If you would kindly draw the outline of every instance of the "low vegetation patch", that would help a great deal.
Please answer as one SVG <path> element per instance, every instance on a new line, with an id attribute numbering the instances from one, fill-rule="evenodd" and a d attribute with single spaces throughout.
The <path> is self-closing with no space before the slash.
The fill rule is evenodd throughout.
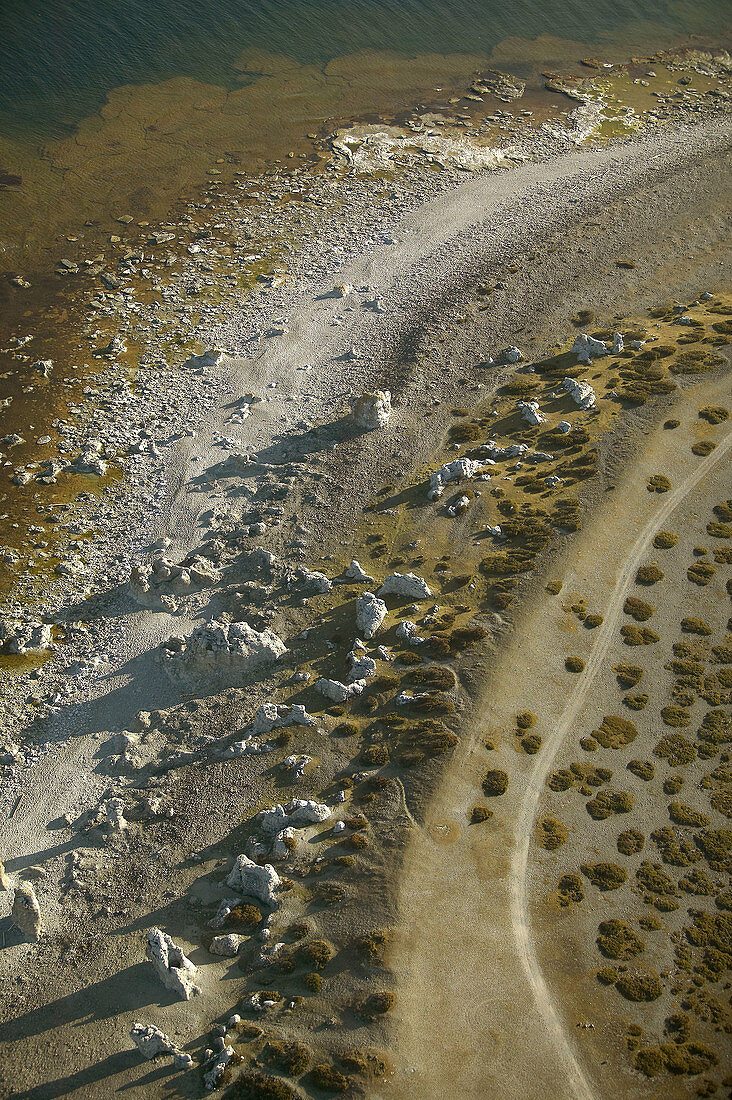
<path id="1" fill-rule="evenodd" d="M 645 843 L 645 838 L 642 833 L 634 829 L 630 829 L 619 834 L 616 843 L 617 848 L 620 853 L 626 855 L 633 855 L 643 850 Z"/>
<path id="2" fill-rule="evenodd" d="M 704 457 L 708 456 L 717 447 L 715 442 L 708 440 L 700 440 L 691 445 L 691 452 L 697 456 Z"/>
<path id="3" fill-rule="evenodd" d="M 585 663 L 583 659 L 576 655 L 570 655 L 565 660 L 565 666 L 567 670 L 573 673 L 581 673 L 585 667 Z"/>
<path id="4" fill-rule="evenodd" d="M 655 474 L 647 479 L 647 488 L 649 492 L 664 493 L 671 489 L 671 483 L 669 479 L 663 475 L 659 474 Z"/>
<path id="5" fill-rule="evenodd" d="M 558 849 L 567 841 L 569 834 L 568 828 L 555 818 L 550 816 L 547 816 L 537 823 L 536 830 L 536 840 L 538 845 L 545 850 L 552 851 Z"/>
<path id="6" fill-rule="evenodd" d="M 581 903 L 585 896 L 582 886 L 582 881 L 579 875 L 571 873 L 562 875 L 559 879 L 557 888 L 559 901 L 560 905 L 567 906 L 572 903 L 577 904 Z"/>
<path id="7" fill-rule="evenodd" d="M 291 1086 L 279 1078 L 256 1072 L 240 1076 L 226 1095 L 234 1100 L 300 1100 L 300 1094 Z"/>
<path id="8" fill-rule="evenodd" d="M 601 952 L 606 957 L 618 960 L 625 960 L 641 954 L 645 949 L 645 944 L 624 920 L 612 919 L 601 923 L 598 928 L 597 945 Z"/>
<path id="9" fill-rule="evenodd" d="M 654 778 L 655 770 L 654 764 L 650 761 L 646 761 L 635 759 L 628 762 L 626 766 L 628 770 L 639 778 L 644 781 L 650 781 Z"/>
<path id="10" fill-rule="evenodd" d="M 678 767 L 692 762 L 697 756 L 696 746 L 681 734 L 670 734 L 663 737 L 657 744 L 653 750 L 655 756 L 666 759 L 671 767 Z"/>
<path id="11" fill-rule="evenodd" d="M 652 615 L 655 609 L 654 606 L 637 597 L 630 596 L 626 598 L 623 607 L 623 612 L 639 622 L 647 621 Z"/>
<path id="12" fill-rule="evenodd" d="M 687 577 L 691 582 L 700 586 L 705 586 L 709 584 L 716 571 L 712 565 L 704 562 L 695 562 L 687 569 Z"/>
<path id="13" fill-rule="evenodd" d="M 471 824 L 479 824 L 490 819 L 493 815 L 493 810 L 485 806 L 477 804 L 472 807 L 470 818 Z"/>
<path id="14" fill-rule="evenodd" d="M 622 627 L 620 632 L 625 644 L 629 646 L 649 645 L 654 644 L 659 641 L 659 635 L 649 627 L 638 627 L 634 625 L 627 624 Z"/>
<path id="15" fill-rule="evenodd" d="M 606 790 L 600 792 L 591 800 L 586 803 L 586 810 L 594 820 L 603 820 L 615 814 L 628 813 L 633 809 L 635 798 L 627 792 L 621 791 Z"/>
<path id="16" fill-rule="evenodd" d="M 717 405 L 708 405 L 699 409 L 698 416 L 713 425 L 726 421 L 729 416 L 729 412 L 725 407 Z"/>
<path id="17" fill-rule="evenodd" d="M 653 547 L 661 549 L 669 549 L 675 546 L 678 541 L 678 535 L 666 530 L 661 530 L 654 536 L 653 543 Z"/>
<path id="18" fill-rule="evenodd" d="M 704 814 L 695 810 L 691 807 L 684 803 L 678 802 L 673 802 L 669 804 L 669 815 L 671 819 L 675 824 L 697 828 L 708 826 L 710 823 L 709 818 Z"/>
<path id="19" fill-rule="evenodd" d="M 627 694 L 623 699 L 623 703 L 630 709 L 635 710 L 641 710 L 645 708 L 650 697 L 644 693 Z"/>
<path id="20" fill-rule="evenodd" d="M 581 871 L 589 880 L 592 884 L 602 891 L 608 891 L 617 889 L 624 884 L 627 878 L 627 873 L 624 867 L 614 863 L 604 862 L 597 863 L 586 863 L 581 866 Z"/>
<path id="21" fill-rule="evenodd" d="M 712 628 L 702 619 L 686 617 L 681 620 L 681 632 L 694 634 L 702 636 L 708 636 L 712 634 Z"/>
<path id="22" fill-rule="evenodd" d="M 661 996 L 663 989 L 659 975 L 653 970 L 641 973 L 627 973 L 622 975 L 615 986 L 624 998 L 635 1002 L 650 1002 L 656 1000 Z"/>
<path id="23" fill-rule="evenodd" d="M 638 731 L 636 725 L 630 720 L 616 715 L 604 716 L 600 727 L 592 731 L 592 735 L 604 748 L 613 749 L 619 749 L 632 742 L 637 737 Z"/>
<path id="24" fill-rule="evenodd" d="M 638 666 L 627 664 L 618 664 L 613 667 L 613 670 L 619 683 L 623 687 L 634 687 L 639 683 L 643 675 L 643 669 Z"/>
<path id="25" fill-rule="evenodd" d="M 648 586 L 652 585 L 660 581 L 664 578 L 664 572 L 654 563 L 650 563 L 639 568 L 636 574 L 635 580 L 637 584 Z"/>
<path id="26" fill-rule="evenodd" d="M 374 1020 L 390 1011 L 394 1006 L 396 999 L 394 993 L 390 991 L 385 991 L 357 997 L 354 1007 L 357 1014 L 368 1020 Z"/>
<path id="27" fill-rule="evenodd" d="M 504 794 L 508 788 L 509 784 L 509 777 L 505 771 L 498 769 L 492 769 L 487 772 L 482 784 L 484 794 L 489 797 L 496 797 Z"/>

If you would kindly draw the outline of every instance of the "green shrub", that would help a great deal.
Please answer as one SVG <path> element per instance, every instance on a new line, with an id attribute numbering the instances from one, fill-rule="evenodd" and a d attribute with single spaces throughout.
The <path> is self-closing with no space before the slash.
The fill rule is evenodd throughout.
<path id="1" fill-rule="evenodd" d="M 698 416 L 713 425 L 723 422 L 728 419 L 729 413 L 725 407 L 717 405 L 708 405 L 699 409 Z"/>
<path id="2" fill-rule="evenodd" d="M 691 445 L 691 452 L 697 456 L 704 457 L 708 456 L 717 447 L 715 442 L 707 440 L 701 440 Z"/>
<path id="3" fill-rule="evenodd" d="M 536 842 L 542 848 L 549 851 L 555 850 L 562 846 L 567 840 L 569 835 L 569 831 L 560 821 L 550 816 L 546 816 L 536 825 Z"/>
<path id="4" fill-rule="evenodd" d="M 684 777 L 680 775 L 671 775 L 664 781 L 663 788 L 665 794 L 670 795 L 676 795 L 683 785 Z"/>
<path id="5" fill-rule="evenodd" d="M 378 743 L 370 745 L 363 749 L 360 755 L 361 760 L 366 764 L 372 766 L 383 766 L 389 762 L 389 754 L 387 749 L 382 743 Z"/>
<path id="6" fill-rule="evenodd" d="M 316 972 L 310 972 L 304 976 L 303 981 L 307 988 L 312 992 L 317 993 L 321 990 L 322 984 L 322 978 L 320 974 Z"/>
<path id="7" fill-rule="evenodd" d="M 693 743 L 680 734 L 670 734 L 663 737 L 657 744 L 653 751 L 655 756 L 666 759 L 671 767 L 678 767 L 690 763 L 696 758 L 697 750 Z"/>
<path id="8" fill-rule="evenodd" d="M 648 586 L 654 584 L 663 579 L 665 574 L 654 562 L 640 567 L 637 571 L 635 579 L 637 584 Z"/>
<path id="9" fill-rule="evenodd" d="M 649 492 L 665 493 L 671 489 L 671 483 L 668 478 L 660 474 L 651 475 L 647 480 L 647 487 Z"/>
<path id="10" fill-rule="evenodd" d="M 524 711 L 517 714 L 516 719 L 516 723 L 519 729 L 526 730 L 531 728 L 536 724 L 537 716 L 532 712 Z"/>
<path id="11" fill-rule="evenodd" d="M 631 812 L 634 804 L 634 799 L 632 795 L 626 792 L 606 790 L 600 792 L 591 800 L 586 803 L 586 810 L 594 820 L 603 820 L 615 814 Z"/>
<path id="12" fill-rule="evenodd" d="M 614 985 L 617 980 L 619 975 L 617 970 L 613 967 L 607 966 L 599 969 L 596 973 L 597 980 L 605 985 Z"/>
<path id="13" fill-rule="evenodd" d="M 584 670 L 585 664 L 584 660 L 580 657 L 575 655 L 570 655 L 565 660 L 565 666 L 567 670 L 573 673 L 580 673 Z"/>
<path id="14" fill-rule="evenodd" d="M 388 933 L 380 928 L 360 937 L 356 940 L 354 945 L 360 956 L 373 966 L 382 961 L 385 947 L 388 941 Z"/>
<path id="15" fill-rule="evenodd" d="M 299 1100 L 300 1094 L 283 1080 L 258 1072 L 254 1072 L 240 1076 L 227 1095 L 238 1100 Z"/>
<path id="16" fill-rule="evenodd" d="M 665 1070 L 666 1066 L 666 1061 L 662 1052 L 659 1047 L 653 1046 L 647 1046 L 637 1051 L 634 1061 L 635 1068 L 648 1077 L 654 1077 Z"/>
<path id="17" fill-rule="evenodd" d="M 685 617 L 681 622 L 681 629 L 683 632 L 703 636 L 708 636 L 712 634 L 712 629 L 704 620 L 690 617 Z"/>
<path id="18" fill-rule="evenodd" d="M 643 675 L 643 669 L 638 666 L 623 664 L 617 664 L 612 668 L 620 685 L 624 687 L 632 687 L 637 685 L 640 681 Z"/>
<path id="19" fill-rule="evenodd" d="M 493 816 L 493 812 L 490 808 L 475 804 L 471 810 L 470 821 L 471 824 L 479 824 L 489 819 Z"/>
<path id="20" fill-rule="evenodd" d="M 678 728 L 690 725 L 690 715 L 684 708 L 674 705 L 665 706 L 661 711 L 661 716 L 664 723 L 669 726 Z"/>
<path id="21" fill-rule="evenodd" d="M 646 707 L 649 698 L 647 694 L 643 693 L 627 694 L 623 699 L 623 703 L 631 709 L 634 710 L 641 710 Z"/>
<path id="22" fill-rule="evenodd" d="M 457 628 L 451 632 L 449 639 L 451 648 L 457 651 L 461 650 L 486 638 L 489 632 L 486 629 L 478 625 L 471 625 L 469 626 Z"/>
<path id="23" fill-rule="evenodd" d="M 536 753 L 540 750 L 542 743 L 542 737 L 536 733 L 523 738 L 520 745 L 527 754 L 532 755 Z"/>
<path id="24" fill-rule="evenodd" d="M 313 1084 L 316 1087 L 325 1091 L 336 1092 L 344 1092 L 348 1090 L 350 1083 L 348 1077 L 341 1073 L 331 1065 L 323 1063 L 314 1066 L 310 1074 L 310 1078 Z"/>
<path id="25" fill-rule="evenodd" d="M 592 884 L 602 891 L 615 890 L 625 883 L 627 876 L 626 869 L 616 863 L 601 862 L 597 863 L 586 863 L 581 866 L 582 873 L 589 879 Z"/>
<path id="26" fill-rule="evenodd" d="M 375 1020 L 381 1015 L 388 1013 L 393 1008 L 396 1001 L 394 993 L 390 991 L 385 991 L 357 998 L 355 1004 L 355 1009 L 357 1014 L 368 1020 Z"/>
<path id="27" fill-rule="evenodd" d="M 235 925 L 241 928 L 252 929 L 258 926 L 263 918 L 260 909 L 256 906 L 252 904 L 239 904 L 232 908 L 226 919 L 226 923 Z"/>
<path id="28" fill-rule="evenodd" d="M 659 636 L 651 629 L 647 627 L 639 627 L 632 625 L 626 625 L 622 627 L 620 632 L 625 644 L 629 646 L 648 645 L 653 644 L 659 641 Z"/>
<path id="29" fill-rule="evenodd" d="M 460 442 L 476 441 L 484 437 L 484 430 L 479 424 L 472 422 L 466 422 L 453 425 L 450 430 L 450 436 L 453 441 Z"/>
<path id="30" fill-rule="evenodd" d="M 558 893 L 560 904 L 566 906 L 571 903 L 580 904 L 585 896 L 582 887 L 582 881 L 579 875 L 575 874 L 563 874 L 558 881 Z"/>
<path id="31" fill-rule="evenodd" d="M 592 731 L 592 736 L 605 748 L 619 749 L 635 740 L 638 733 L 637 727 L 631 720 L 614 715 L 604 716 L 599 728 Z"/>
<path id="32" fill-rule="evenodd" d="M 357 735 L 359 731 L 359 727 L 356 723 L 348 721 L 349 722 L 343 722 L 334 727 L 333 732 L 333 736 L 344 737 L 349 737 Z"/>
<path id="33" fill-rule="evenodd" d="M 620 853 L 626 855 L 633 855 L 643 850 L 645 843 L 644 835 L 636 829 L 630 829 L 619 834 L 616 843 L 617 848 Z"/>
<path id="34" fill-rule="evenodd" d="M 653 543 L 653 547 L 661 549 L 669 549 L 676 545 L 678 541 L 678 536 L 670 531 L 665 530 L 661 530 L 654 536 Z"/>
<path id="35" fill-rule="evenodd" d="M 695 562 L 687 569 L 687 577 L 691 582 L 700 586 L 705 586 L 709 584 L 716 571 L 712 565 L 704 562 Z"/>
<path id="36" fill-rule="evenodd" d="M 706 531 L 712 537 L 722 539 L 728 539 L 732 538 L 732 525 L 728 523 L 722 523 L 713 521 L 707 524 Z"/>
<path id="37" fill-rule="evenodd" d="M 625 960 L 641 954 L 645 949 L 645 944 L 624 920 L 617 919 L 611 919 L 600 923 L 598 930 L 597 945 L 602 954 L 606 957 L 618 960 Z"/>
<path id="38" fill-rule="evenodd" d="M 635 759 L 628 762 L 626 766 L 628 770 L 639 778 L 644 781 L 649 781 L 654 778 L 655 770 L 653 763 L 649 761 L 643 761 Z"/>
<path id="39" fill-rule="evenodd" d="M 295 1041 L 269 1041 L 262 1052 L 263 1061 L 269 1064 L 274 1065 L 290 1076 L 299 1077 L 306 1071 L 310 1063 L 310 1051 L 305 1044 Z"/>
<path id="40" fill-rule="evenodd" d="M 635 621 L 642 622 L 647 621 L 652 615 L 655 608 L 644 600 L 632 596 L 626 598 L 623 607 L 623 612 L 632 617 Z"/>
<path id="41" fill-rule="evenodd" d="M 641 973 L 634 973 L 630 972 L 623 974 L 617 982 L 616 987 L 623 997 L 633 1002 L 650 1002 L 659 998 L 663 991 L 662 983 L 658 974 L 654 970 Z"/>
<path id="42" fill-rule="evenodd" d="M 440 691 L 449 691 L 455 687 L 456 679 L 451 669 L 440 665 L 423 665 L 412 670 L 406 679 L 411 683 Z"/>
<path id="43" fill-rule="evenodd" d="M 326 942 L 322 940 L 313 940 L 301 946 L 299 950 L 299 955 L 302 960 L 317 970 L 323 969 L 331 959 L 334 953 L 332 947 Z"/>
<path id="44" fill-rule="evenodd" d="M 506 772 L 498 769 L 492 769 L 487 772 L 482 784 L 484 794 L 489 797 L 493 797 L 503 795 L 509 787 L 509 778 Z"/>

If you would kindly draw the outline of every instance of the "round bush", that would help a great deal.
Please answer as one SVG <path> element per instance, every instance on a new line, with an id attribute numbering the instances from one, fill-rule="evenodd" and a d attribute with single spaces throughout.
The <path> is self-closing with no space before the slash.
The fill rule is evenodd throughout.
<path id="1" fill-rule="evenodd" d="M 580 657 L 575 655 L 570 655 L 565 660 L 565 666 L 567 670 L 573 673 L 580 673 L 584 670 L 585 664 L 584 660 Z"/>
<path id="2" fill-rule="evenodd" d="M 503 795 L 508 788 L 509 782 L 509 777 L 505 771 L 497 769 L 492 769 L 487 772 L 483 782 L 483 791 L 486 796 L 493 797 Z"/>
<path id="3" fill-rule="evenodd" d="M 624 920 L 616 919 L 610 919 L 601 923 L 598 928 L 597 945 L 602 954 L 609 958 L 620 960 L 632 958 L 642 953 L 645 949 L 645 944 Z"/>
<path id="4" fill-rule="evenodd" d="M 616 987 L 623 997 L 633 1002 L 650 1002 L 659 998 L 663 991 L 662 983 L 658 974 L 654 970 L 642 973 L 624 973 L 617 982 Z"/>
<path id="5" fill-rule="evenodd" d="M 644 848 L 645 840 L 644 835 L 636 829 L 630 829 L 619 834 L 616 843 L 618 851 L 622 854 L 627 855 L 632 855 L 638 853 Z"/>
<path id="6" fill-rule="evenodd" d="M 653 543 L 653 547 L 661 549 L 669 549 L 676 545 L 678 541 L 678 536 L 670 531 L 665 530 L 661 530 L 654 536 Z"/>

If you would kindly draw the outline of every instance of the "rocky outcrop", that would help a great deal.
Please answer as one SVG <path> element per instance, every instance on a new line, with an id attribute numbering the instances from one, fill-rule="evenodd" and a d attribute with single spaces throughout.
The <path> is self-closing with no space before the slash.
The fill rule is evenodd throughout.
<path id="1" fill-rule="evenodd" d="M 217 1087 L 222 1076 L 229 1062 L 235 1055 L 234 1049 L 229 1045 L 224 1045 L 222 1049 L 213 1053 L 211 1057 L 204 1067 L 203 1079 L 205 1087 L 207 1091 L 212 1091 Z"/>
<path id="2" fill-rule="evenodd" d="M 40 935 L 42 926 L 40 905 L 32 886 L 28 883 L 19 883 L 15 889 L 12 911 L 12 921 L 28 940 L 37 941 Z"/>
<path id="3" fill-rule="evenodd" d="M 198 970 L 191 961 L 166 933 L 156 927 L 147 932 L 146 943 L 146 955 L 153 966 L 157 975 L 167 989 L 175 993 L 182 999 L 187 1001 L 200 991 L 193 981 Z"/>
<path id="4" fill-rule="evenodd" d="M 396 572 L 387 576 L 377 593 L 378 596 L 394 595 L 408 599 L 419 599 L 429 598 L 432 594 L 430 589 L 424 580 L 413 573 L 401 574 Z"/>
<path id="5" fill-rule="evenodd" d="M 243 853 L 237 857 L 234 867 L 225 881 L 229 887 L 242 893 L 256 898 L 271 906 L 277 905 L 275 893 L 280 884 L 280 879 L 275 869 L 270 864 L 260 865 L 256 863 Z"/>
<path id="6" fill-rule="evenodd" d="M 287 651 L 285 644 L 279 636 L 269 629 L 258 632 L 246 623 L 229 623 L 212 620 L 196 627 L 188 639 L 180 636 L 171 636 L 162 648 L 162 656 L 168 670 L 175 673 L 181 671 L 195 675 L 230 676 L 235 677 L 251 668 L 275 661 Z"/>
<path id="7" fill-rule="evenodd" d="M 433 472 L 430 476 L 430 488 L 428 494 L 429 500 L 435 500 L 442 496 L 445 486 L 452 482 L 460 482 L 476 476 L 483 473 L 486 467 L 484 463 L 465 458 L 460 458 L 442 466 L 439 470 Z"/>
<path id="8" fill-rule="evenodd" d="M 296 725 L 310 726 L 316 724 L 316 719 L 310 715 L 302 704 L 295 704 L 288 706 L 271 703 L 264 703 L 258 709 L 251 724 L 251 735 L 260 736 L 270 733 L 273 729 Z"/>
<path id="9" fill-rule="evenodd" d="M 385 603 L 372 592 L 365 592 L 357 598 L 357 613 L 356 617 L 357 627 L 362 636 L 367 640 L 373 638 L 387 615 L 387 608 Z"/>
<path id="10" fill-rule="evenodd" d="M 593 338 L 586 333 L 581 333 L 576 336 L 571 351 L 576 354 L 578 362 L 583 363 L 590 363 L 592 359 L 602 357 L 608 355 L 608 350 L 605 344 L 598 340 Z"/>
<path id="11" fill-rule="evenodd" d="M 209 948 L 210 953 L 218 956 L 232 958 L 238 954 L 241 945 L 244 941 L 244 937 L 233 933 L 214 937 L 211 941 Z"/>
<path id="12" fill-rule="evenodd" d="M 315 687 L 318 692 L 333 702 L 338 703 L 344 702 L 352 696 L 362 694 L 366 686 L 365 680 L 357 680 L 348 684 L 325 678 L 321 678 L 316 682 Z"/>
<path id="13" fill-rule="evenodd" d="M 147 1060 L 152 1060 L 161 1055 L 169 1055 L 173 1057 L 174 1067 L 179 1070 L 185 1070 L 190 1069 L 193 1063 L 192 1057 L 180 1049 L 168 1036 L 155 1026 L 151 1025 L 146 1026 L 140 1023 L 135 1023 L 130 1032 L 130 1037 L 142 1055 Z"/>
<path id="14" fill-rule="evenodd" d="M 0 649 L 12 654 L 20 654 L 42 652 L 48 649 L 52 644 L 53 639 L 51 626 L 36 620 L 0 620 Z"/>
<path id="15" fill-rule="evenodd" d="M 583 409 L 589 409 L 594 407 L 596 403 L 596 396 L 593 388 L 586 380 L 577 380 L 572 378 L 566 377 L 563 381 L 560 388 L 569 395 L 578 406 Z"/>
<path id="16" fill-rule="evenodd" d="M 546 422 L 546 418 L 539 412 L 539 406 L 537 401 L 519 401 L 517 404 L 517 409 L 522 420 L 531 425 L 539 425 Z"/>
<path id="17" fill-rule="evenodd" d="M 128 587 L 134 599 L 143 606 L 174 611 L 177 606 L 177 597 L 183 596 L 195 589 L 213 585 L 220 580 L 220 574 L 208 559 L 194 554 L 179 565 L 165 558 L 158 558 L 150 564 L 136 564 L 132 569 Z"/>
<path id="18" fill-rule="evenodd" d="M 365 392 L 351 402 L 353 419 L 358 426 L 367 430 L 373 430 L 387 426 L 392 411 L 390 391 L 380 391 Z"/>
<path id="19" fill-rule="evenodd" d="M 329 578 L 321 572 L 315 571 L 311 571 L 304 567 L 297 570 L 297 579 L 303 587 L 304 591 L 308 594 L 328 594 L 332 589 L 333 585 Z"/>
<path id="20" fill-rule="evenodd" d="M 288 828 L 301 828 L 328 820 L 331 815 L 331 810 L 327 805 L 310 800 L 294 799 L 284 805 L 278 804 L 270 809 L 261 811 L 257 818 L 259 828 L 268 835 L 274 835 Z"/>

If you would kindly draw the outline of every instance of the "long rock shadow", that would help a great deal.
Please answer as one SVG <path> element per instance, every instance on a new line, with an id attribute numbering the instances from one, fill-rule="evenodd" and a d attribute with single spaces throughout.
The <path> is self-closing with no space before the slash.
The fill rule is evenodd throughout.
<path id="1" fill-rule="evenodd" d="M 140 1056 L 136 1050 L 131 1049 L 112 1054 L 102 1060 L 75 1073 L 39 1084 L 23 1091 L 15 1091 L 11 1094 L 14 1100 L 54 1100 L 58 1097 L 67 1096 L 79 1090 L 88 1088 L 127 1070 L 139 1064 Z M 146 1076 L 143 1080 L 152 1082 L 170 1074 L 173 1070 L 172 1062 L 168 1062 Z M 137 1088 L 142 1082 L 138 1080 L 133 1084 Z M 110 1082 L 109 1086 L 110 1092 L 114 1086 Z"/>
<path id="2" fill-rule="evenodd" d="M 99 1021 L 153 1006 L 167 1006 L 177 1002 L 178 997 L 165 991 L 149 963 L 139 962 L 119 972 L 6 1022 L 0 1025 L 0 1042 L 18 1041 L 49 1032 L 54 1032 L 63 1025 L 82 1026 L 92 1021 Z"/>

